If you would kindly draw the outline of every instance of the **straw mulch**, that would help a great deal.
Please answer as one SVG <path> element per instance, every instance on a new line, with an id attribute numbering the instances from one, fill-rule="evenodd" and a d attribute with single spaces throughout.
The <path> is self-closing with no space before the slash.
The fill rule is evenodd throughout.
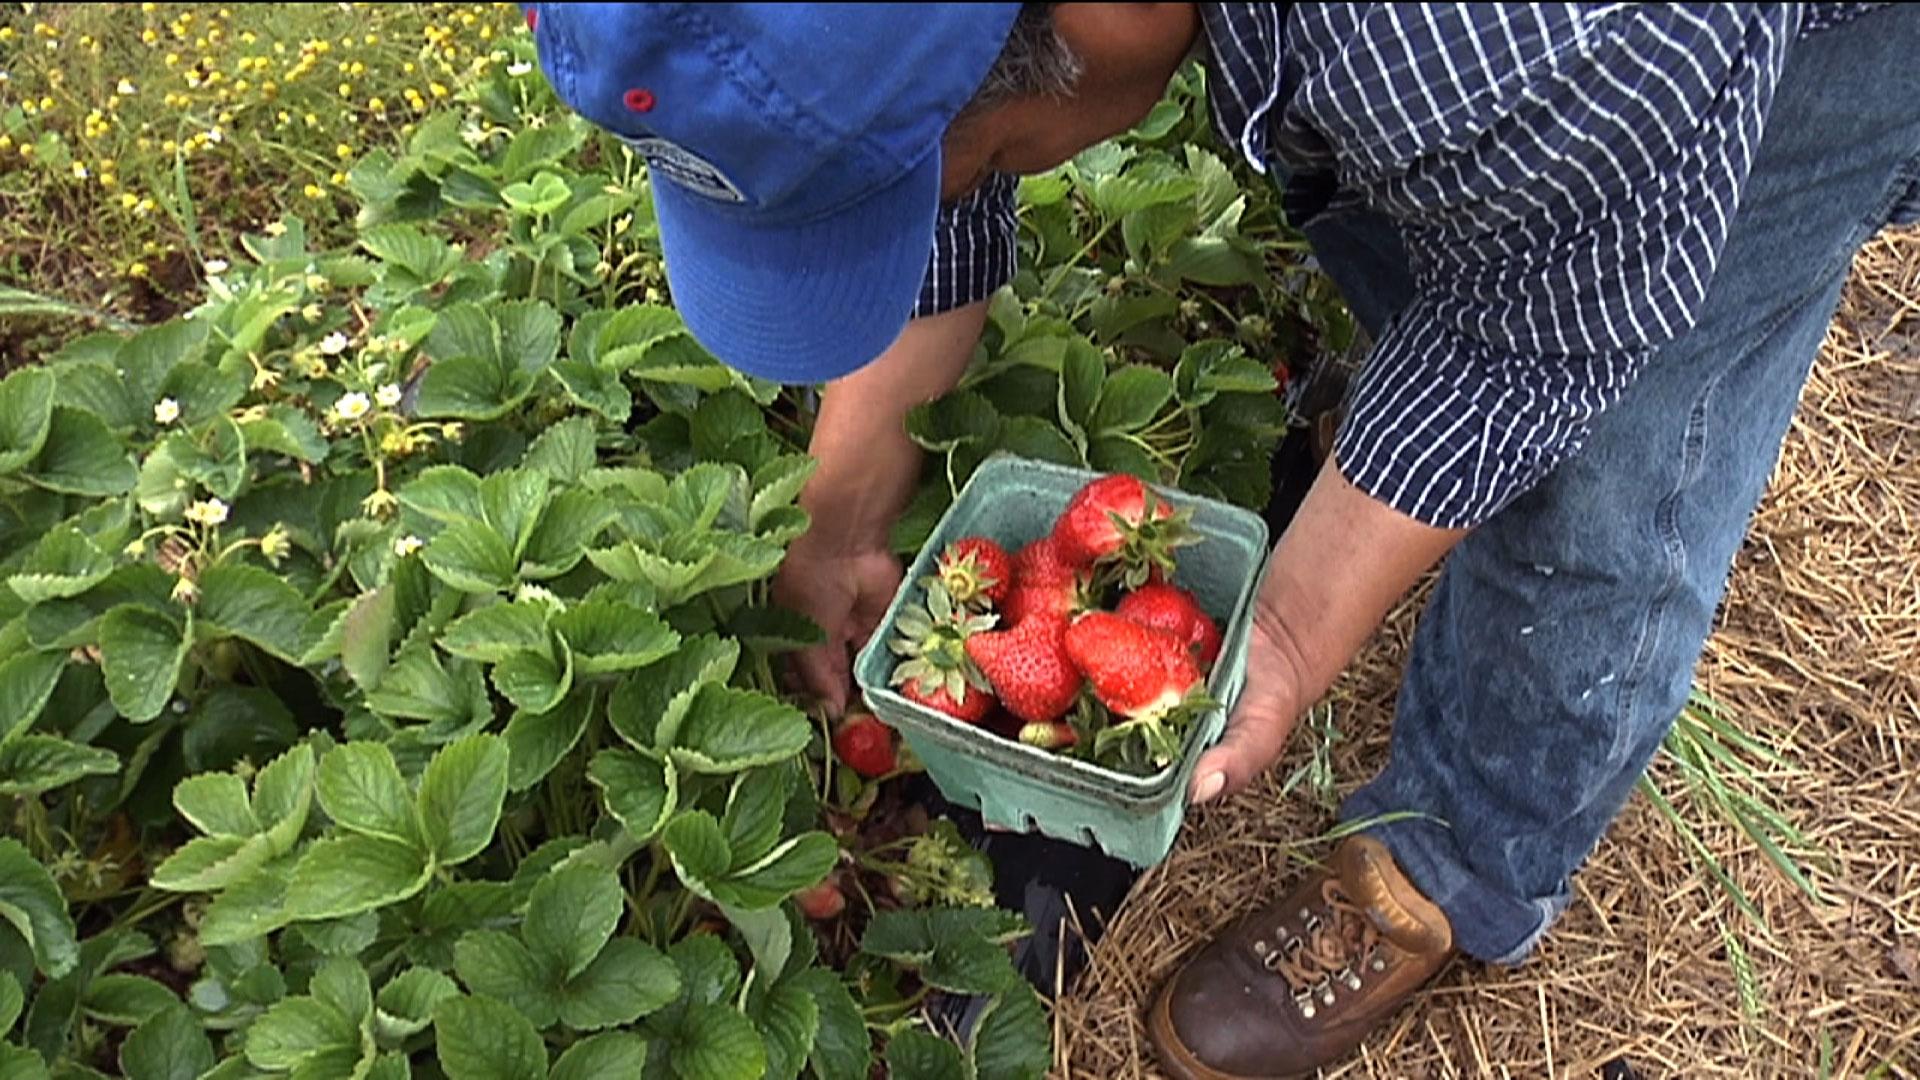
<path id="1" fill-rule="evenodd" d="M 1795 767 L 1766 776 L 1778 804 L 1830 859 L 1812 878 L 1831 903 L 1814 906 L 1767 864 L 1750 841 L 1688 800 L 1671 762 L 1659 760 L 1653 776 L 1767 918 L 1770 937 L 1743 918 L 1652 802 L 1637 794 L 1576 880 L 1577 901 L 1529 962 L 1510 970 L 1460 962 L 1330 1077 L 1568 1076 L 1915 1076 L 1920 1068 L 1920 230 L 1885 232 L 1862 252 L 1767 496 L 1736 568 L 1719 629 L 1701 662 L 1698 679 L 1738 723 L 1778 744 Z M 1333 782 L 1317 796 L 1308 782 L 1281 798 L 1281 782 L 1314 759 L 1314 739 L 1304 724 L 1288 755 L 1260 786 L 1211 811 L 1194 814 L 1172 858 L 1142 878 L 1056 1010 L 1057 1077 L 1158 1077 L 1139 1017 L 1153 987 L 1215 928 L 1287 887 L 1305 860 L 1324 857 L 1328 846 L 1313 839 L 1333 822 L 1328 798 L 1348 791 L 1382 765 L 1400 665 L 1419 607 L 1415 595 L 1365 650 L 1330 700 L 1340 736 L 1329 741 Z M 1750 970 L 1752 1014 L 1743 1009 L 1736 970 L 1740 952 Z"/>

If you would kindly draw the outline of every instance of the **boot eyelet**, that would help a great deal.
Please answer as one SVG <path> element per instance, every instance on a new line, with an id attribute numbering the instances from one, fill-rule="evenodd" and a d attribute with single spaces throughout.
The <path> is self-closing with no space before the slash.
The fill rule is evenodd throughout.
<path id="1" fill-rule="evenodd" d="M 1375 958 L 1370 965 L 1373 971 L 1380 972 L 1386 969 L 1385 959 Z"/>

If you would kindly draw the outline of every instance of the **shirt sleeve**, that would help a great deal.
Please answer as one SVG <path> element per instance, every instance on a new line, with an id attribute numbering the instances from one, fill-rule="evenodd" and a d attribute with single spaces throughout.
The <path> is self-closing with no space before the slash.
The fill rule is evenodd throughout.
<path id="1" fill-rule="evenodd" d="M 988 299 L 1013 277 L 1017 265 L 1016 212 L 1017 175 L 996 172 L 969 195 L 941 207 L 927 272 L 912 316 L 917 318 L 937 314 Z"/>
<path id="2" fill-rule="evenodd" d="M 1740 201 L 1797 14 L 1766 6 L 1659 5 L 1585 26 L 1510 83 L 1469 106 L 1445 110 L 1423 145 L 1395 144 L 1407 127 L 1333 146 L 1347 184 L 1400 224 L 1417 286 L 1413 301 L 1385 328 L 1353 388 L 1333 452 L 1349 482 L 1417 520 L 1443 528 L 1471 528 L 1505 507 L 1579 449 L 1592 421 L 1618 400 L 1657 348 L 1693 325 Z M 1360 91 L 1378 94 L 1378 116 L 1392 117 L 1396 101 L 1431 99 L 1431 87 L 1403 83 L 1438 61 L 1400 64 L 1388 54 Z M 1474 52 L 1454 47 L 1446 55 L 1464 63 Z M 1445 29 L 1424 17 L 1444 50 Z"/>

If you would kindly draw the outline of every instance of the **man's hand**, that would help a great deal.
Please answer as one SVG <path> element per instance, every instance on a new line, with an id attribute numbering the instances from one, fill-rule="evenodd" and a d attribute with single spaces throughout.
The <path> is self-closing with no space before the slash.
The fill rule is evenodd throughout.
<path id="1" fill-rule="evenodd" d="M 796 654 L 794 664 L 802 683 L 836 715 L 844 713 L 853 696 L 850 659 L 872 634 L 895 593 L 902 576 L 901 561 L 885 548 L 840 548 L 805 535 L 793 545 L 774 582 L 774 599 L 781 605 L 805 614 L 824 630 L 827 641 Z"/>
<path id="2" fill-rule="evenodd" d="M 1464 530 L 1442 530 L 1421 524 L 1351 486 L 1329 457 L 1301 507 L 1269 558 L 1267 577 L 1256 600 L 1246 682 L 1221 741 L 1202 756 L 1190 785 L 1189 800 L 1199 804 L 1239 790 L 1279 758 L 1301 711 L 1320 698 L 1406 590 L 1465 535 Z"/>
<path id="3" fill-rule="evenodd" d="M 893 525 L 910 500 L 919 476 L 922 454 L 905 433 L 905 417 L 913 407 L 952 390 L 966 369 L 986 321 L 985 302 L 911 322 L 892 346 L 873 363 L 827 386 L 809 448 L 818 465 L 798 503 L 812 516 L 809 531 L 792 545 L 774 580 L 775 601 L 814 620 L 826 632 L 827 642 L 797 656 L 795 666 L 805 688 L 839 714 L 852 698 L 850 658 L 872 633 L 901 580 L 901 564 L 891 553 L 888 540 Z"/>

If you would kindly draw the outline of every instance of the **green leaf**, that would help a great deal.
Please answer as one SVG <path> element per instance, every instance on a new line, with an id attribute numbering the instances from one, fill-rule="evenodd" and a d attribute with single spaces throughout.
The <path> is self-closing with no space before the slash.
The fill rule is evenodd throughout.
<path id="1" fill-rule="evenodd" d="M 967 994 L 996 993 L 1012 985 L 1019 978 L 1003 945 L 1024 932 L 1025 924 L 1016 914 L 988 908 L 944 908 L 936 909 L 905 909 L 876 913 L 863 935 L 861 949 L 917 971 L 926 982 L 949 992 Z"/>
<path id="2" fill-rule="evenodd" d="M 420 785 L 418 804 L 427 842 L 436 859 L 444 865 L 456 865 L 478 854 L 491 841 L 506 791 L 508 752 L 505 742 L 493 734 L 475 734 L 459 740 L 441 749 L 428 764 Z"/>
<path id="3" fill-rule="evenodd" d="M 696 893 L 713 901 L 748 910 L 772 907 L 786 897 L 823 879 L 838 858 L 838 845 L 824 833 L 809 833 L 777 845 L 766 857 L 747 865 L 738 865 L 720 823 L 703 810 L 682 811 L 666 825 L 661 837 L 683 882 Z"/>
<path id="4" fill-rule="evenodd" d="M 434 361 L 420 381 L 416 407 L 418 414 L 424 418 L 487 421 L 500 419 L 520 404 L 529 391 L 492 360 L 474 356 L 453 356 Z"/>
<path id="5" fill-rule="evenodd" d="M 243 421 L 239 424 L 244 443 L 250 450 L 275 453 L 310 464 L 316 464 L 325 458 L 327 443 L 316 422 L 306 413 L 287 405 L 268 405 L 265 417 Z"/>
<path id="6" fill-rule="evenodd" d="M 817 467 L 817 460 L 809 455 L 787 454 L 774 459 L 755 472 L 752 482 L 753 493 L 750 504 L 748 520 L 749 528 L 758 531 L 769 513 L 775 509 L 792 505 Z"/>
<path id="7" fill-rule="evenodd" d="M 495 305 L 492 313 L 500 332 L 500 356 L 506 364 L 524 371 L 535 372 L 548 366 L 558 354 L 562 321 L 560 315 L 542 300 L 520 300 Z"/>
<path id="8" fill-rule="evenodd" d="M 0 384 L 0 475 L 11 473 L 35 458 L 44 446 L 49 433 L 57 381 L 53 372 L 41 367 L 23 367 L 12 372 Z"/>
<path id="9" fill-rule="evenodd" d="M 689 335 L 669 336 L 635 355 L 633 349 L 614 349 L 602 362 L 630 375 L 651 382 L 686 386 L 711 393 L 726 390 L 734 385 L 738 377 L 735 372 L 713 357 Z"/>
<path id="10" fill-rule="evenodd" d="M 550 214 L 566 203 L 570 194 L 565 182 L 553 173 L 542 171 L 531 180 L 512 183 L 501 189 L 500 196 L 508 205 L 521 214 L 538 215 Z"/>
<path id="11" fill-rule="evenodd" d="M 885 1055 L 890 1080 L 970 1080 L 958 1045 L 917 1028 L 908 1028 L 895 1033 L 888 1043 Z"/>
<path id="12" fill-rule="evenodd" d="M 107 578 L 114 568 L 113 559 L 98 548 L 86 534 L 74 527 L 60 527 L 49 532 L 31 550 L 15 572 L 6 577 L 7 585 L 23 600 L 30 604 L 52 599 L 78 596 Z"/>
<path id="13" fill-rule="evenodd" d="M 1089 426 L 1103 387 L 1106 373 L 1105 360 L 1097 350 L 1083 340 L 1074 339 L 1062 359 L 1059 410 L 1062 425 L 1071 433 L 1084 433 Z"/>
<path id="14" fill-rule="evenodd" d="M 726 773 L 782 761 L 800 752 L 812 731 L 804 714 L 797 708 L 757 692 L 707 682 L 699 688 L 672 738 L 671 753 L 679 766 L 691 772 Z"/>
<path id="15" fill-rule="evenodd" d="M 1129 437 L 1113 435 L 1094 438 L 1089 444 L 1087 457 L 1090 467 L 1101 472 L 1130 474 L 1151 482 L 1159 480 L 1159 467 L 1149 453 Z"/>
<path id="16" fill-rule="evenodd" d="M 552 624 L 574 651 L 576 671 L 583 677 L 631 670 L 647 666 L 673 653 L 680 645 L 681 637 L 655 614 L 632 605 L 608 599 L 580 602 L 552 619 Z"/>
<path id="17" fill-rule="evenodd" d="M 279 1001 L 247 1029 L 245 1047 L 246 1059 L 257 1068 L 279 1070 L 294 1069 L 309 1059 L 329 1051 L 346 1049 L 358 1050 L 361 1035 L 352 1022 L 332 1007 L 308 996 L 296 996 Z"/>
<path id="18" fill-rule="evenodd" d="M 563 988 L 560 997 L 560 1020 L 572 1029 L 586 1031 L 626 1024 L 652 1013 L 674 1000 L 680 990 L 678 971 L 665 955 L 634 937 L 622 937 L 611 939 L 592 962 Z"/>
<path id="19" fill-rule="evenodd" d="M 624 424 L 632 413 L 633 397 L 616 372 L 574 359 L 557 361 L 548 369 L 575 402 L 615 423 Z"/>
<path id="20" fill-rule="evenodd" d="M 178 1005 L 181 999 L 175 991 L 152 978 L 124 973 L 96 975 L 87 986 L 83 1006 L 87 1015 L 104 1023 L 119 1026 L 138 1026 L 159 1013 Z M 4 1033 L 6 1026 L 4 1000 L 0 1000 L 0 1034 Z M 0 999 L 4 999 L 5 978 L 0 976 Z"/>
<path id="21" fill-rule="evenodd" d="M 504 541 L 516 564 L 549 497 L 550 479 L 546 473 L 529 469 L 513 469 L 486 476 L 481 483 L 481 498 L 486 521 Z"/>
<path id="22" fill-rule="evenodd" d="M 111 775 L 119 771 L 121 764 L 119 756 L 109 750 L 76 744 L 55 736 L 40 734 L 25 734 L 0 743 L 0 796 L 33 796 L 68 784 L 89 775 Z"/>
<path id="23" fill-rule="evenodd" d="M 351 742 L 334 747 L 320 762 L 316 790 L 322 807 L 338 827 L 367 836 L 389 840 L 417 848 L 421 843 L 421 830 L 410 791 L 388 746 L 378 742 Z"/>
<path id="24" fill-rule="evenodd" d="M 1151 423 L 1173 394 L 1173 381 L 1165 372 L 1157 368 L 1135 364 L 1122 367 L 1108 376 L 1089 424 L 1089 432 L 1095 436 L 1111 432 L 1135 432 Z"/>
<path id="25" fill-rule="evenodd" d="M 458 996 L 460 992 L 453 980 L 441 972 L 425 968 L 409 968 L 388 982 L 379 992 L 376 999 L 375 1029 L 382 1042 L 389 1045 L 399 1043 L 414 1036 L 431 1024 L 433 1011 L 441 1002 Z"/>
<path id="26" fill-rule="evenodd" d="M 287 913 L 296 921 L 340 918 L 392 904 L 416 894 L 431 879 L 433 859 L 407 844 L 360 834 L 316 840 L 306 849 L 295 868 L 286 896 Z"/>
<path id="27" fill-rule="evenodd" d="M 247 837 L 260 832 L 261 826 L 251 806 L 245 782 L 236 774 L 221 772 L 200 774 L 183 779 L 173 790 L 173 803 L 183 816 L 203 832 L 211 836 Z"/>
<path id="28" fill-rule="evenodd" d="M 1205 235 L 1184 237 L 1176 242 L 1167 264 L 1167 270 L 1180 278 L 1200 285 L 1218 287 L 1250 285 L 1260 281 L 1269 273 L 1259 255 L 1227 238 Z"/>
<path id="29" fill-rule="evenodd" d="M 686 333 L 684 322 L 677 311 L 664 305 L 644 304 L 627 306 L 618 310 L 599 328 L 590 359 L 597 358 L 597 362 L 618 367 L 622 361 L 614 355 L 617 350 L 632 350 L 628 355 L 639 356 L 659 341 Z"/>
<path id="30" fill-rule="evenodd" d="M 596 542 L 609 525 L 618 519 L 618 511 L 608 500 L 590 492 L 574 489 L 560 492 L 549 502 L 529 537 L 522 556 L 521 575 L 530 579 L 539 580 L 558 576 L 572 570 L 585 554 L 588 546 Z"/>
<path id="31" fill-rule="evenodd" d="M 871 1041 L 862 1012 L 846 983 L 835 971 L 822 968 L 809 968 L 793 976 L 787 983 L 812 998 L 818 1006 L 819 1021 L 810 1057 L 813 1073 L 820 1080 L 833 1080 L 838 1077 L 861 1077 L 870 1075 L 872 1060 Z"/>
<path id="32" fill-rule="evenodd" d="M 460 257 L 444 240 L 429 236 L 410 226 L 395 222 L 371 226 L 361 231 L 358 237 L 359 245 L 383 262 L 392 263 L 408 271 L 418 283 L 425 285 L 436 283 L 450 273 L 459 263 Z"/>
<path id="33" fill-rule="evenodd" d="M 502 734 L 509 751 L 509 791 L 523 791 L 542 780 L 577 743 L 587 726 L 597 702 L 595 695 L 588 690 L 571 693 L 557 706 L 543 713 L 515 710 Z"/>
<path id="34" fill-rule="evenodd" d="M 50 978 L 59 978 L 71 970 L 81 957 L 81 946 L 73 937 L 73 919 L 67 915 L 67 903 L 54 879 L 23 844 L 9 836 L 0 836 L 0 919 L 8 920 L 33 952 L 33 962 Z"/>
<path id="35" fill-rule="evenodd" d="M 203 631 L 230 635 L 248 641 L 287 663 L 298 663 L 304 626 L 312 609 L 294 586 L 262 568 L 238 563 L 222 563 L 207 570 L 200 580 L 202 594 L 197 608 L 198 624 Z"/>
<path id="36" fill-rule="evenodd" d="M 139 476 L 132 457 L 117 436 L 91 414 L 65 406 L 54 406 L 43 446 L 37 456 L 21 470 L 28 480 L 45 489 L 66 494 L 99 497 L 118 495 L 131 490 Z"/>
<path id="37" fill-rule="evenodd" d="M 52 694 L 67 663 L 67 656 L 57 652 L 21 652 L 0 663 L 0 745 L 17 731 L 24 731 L 38 718 Z"/>
<path id="38" fill-rule="evenodd" d="M 455 465 L 438 465 L 427 469 L 396 492 L 396 496 L 404 508 L 443 525 L 482 521 L 485 513 L 481 496 L 480 479 L 470 471 Z"/>
<path id="39" fill-rule="evenodd" d="M 670 761 L 660 760 L 637 751 L 609 748 L 595 754 L 588 767 L 588 778 L 600 789 L 608 810 L 638 840 L 649 840 L 662 826 L 677 805 L 677 773 Z"/>
<path id="40" fill-rule="evenodd" d="M 10 971 L 0 971 L 0 1040 L 4 1040 L 21 1013 L 24 1005 L 24 993 L 16 977 Z"/>
<path id="41" fill-rule="evenodd" d="M 458 660 L 451 671 L 428 647 L 421 646 L 406 651 L 386 670 L 376 690 L 367 694 L 366 700 L 369 707 L 379 714 L 445 723 L 458 722 L 471 716 L 476 706 L 485 707 L 485 690 L 479 679 L 479 668 Z"/>
<path id="42" fill-rule="evenodd" d="M 48 1080 L 49 1075 L 44 1061 L 36 1051 L 21 1046 L 0 1042 L 0 1074 L 11 1080 Z"/>
<path id="43" fill-rule="evenodd" d="M 574 484 L 597 463 L 597 431 L 592 419 L 584 417 L 572 417 L 550 427 L 540 435 L 528 449 L 523 460 L 525 467 L 543 473 L 557 483 Z"/>
<path id="44" fill-rule="evenodd" d="M 614 1077 L 637 1077 L 643 1074 L 648 1052 L 648 1043 L 636 1035 L 625 1032 L 608 1032 L 590 1037 L 575 1044 L 559 1057 L 549 1075 L 549 1080 L 603 1080 Z"/>
<path id="45" fill-rule="evenodd" d="M 358 915 L 342 919 L 305 923 L 296 928 L 297 936 L 320 955 L 326 957 L 350 957 L 358 954 L 373 944 L 380 934 L 380 921 L 376 912 L 364 912 Z"/>
<path id="46" fill-rule="evenodd" d="M 315 762 L 312 746 L 302 743 L 291 748 L 261 769 L 254 782 L 253 808 L 256 818 L 266 826 L 276 854 L 282 854 L 290 850 L 306 823 L 314 791 Z"/>
<path id="47" fill-rule="evenodd" d="M 721 822 L 735 866 L 749 864 L 766 856 L 780 839 L 782 820 L 791 789 L 793 772 L 787 767 L 769 767 L 740 773 L 735 777 Z"/>
<path id="48" fill-rule="evenodd" d="M 533 602 L 492 603 L 463 616 L 448 626 L 441 636 L 440 646 L 453 655 L 488 663 L 499 663 L 516 654 L 527 651 L 544 652 L 549 648 L 548 611 L 545 605 Z"/>
<path id="49" fill-rule="evenodd" d="M 793 927 L 785 910 L 774 908 L 751 910 L 722 905 L 722 914 L 741 934 L 753 957 L 759 981 L 764 983 L 777 977 L 786 967 L 793 950 Z"/>
<path id="50" fill-rule="evenodd" d="M 955 391 L 909 410 L 906 420 L 906 434 L 924 449 L 940 452 L 967 444 L 992 445 L 1000 436 L 1001 417 L 988 399 L 975 391 Z"/>
<path id="51" fill-rule="evenodd" d="M 1089 192 L 1090 199 L 1103 219 L 1114 219 L 1150 206 L 1183 202 L 1192 198 L 1199 187 L 1196 180 L 1179 172 L 1170 163 L 1143 162 L 1122 175 L 1103 178 L 1091 185 Z"/>
<path id="52" fill-rule="evenodd" d="M 333 1008 L 357 1027 L 371 1020 L 374 1005 L 367 972 L 358 960 L 350 957 L 336 956 L 323 963 L 311 980 L 309 989 L 315 999 Z"/>
<path id="53" fill-rule="evenodd" d="M 461 980 L 472 992 L 495 999 L 512 1007 L 538 1030 L 551 1026 L 558 1016 L 559 1001 L 554 973 L 535 956 L 528 947 L 508 933 L 491 929 L 480 929 L 463 934 L 454 947 L 454 966 Z"/>
<path id="54" fill-rule="evenodd" d="M 548 969 L 562 979 L 570 979 L 582 972 L 611 937 L 624 906 L 625 893 L 612 870 L 589 864 L 568 865 L 548 875 L 535 885 L 530 895 L 522 935 L 530 951 Z"/>
<path id="55" fill-rule="evenodd" d="M 207 323 L 195 318 L 182 318 L 142 330 L 123 342 L 116 354 L 116 361 L 138 405 L 149 406 L 157 399 L 161 386 L 173 369 L 184 361 L 200 355 L 205 349 L 209 328 Z"/>
<path id="56" fill-rule="evenodd" d="M 990 1003 L 973 1032 L 969 1052 L 974 1076 L 1022 1080 L 1041 1080 L 1052 1065 L 1051 1034 L 1044 1008 L 1031 986 L 1023 982 L 1015 985 Z"/>
<path id="57" fill-rule="evenodd" d="M 532 1024 L 508 1006 L 489 997 L 468 997 L 443 1000 L 433 1013 L 437 1056 L 449 1080 L 545 1080 L 547 1065 L 546 1050 Z"/>
<path id="58" fill-rule="evenodd" d="M 120 1049 L 120 1066 L 125 1075 L 143 1080 L 195 1080 L 216 1064 L 213 1049 L 198 1020 L 186 1007 L 176 1004 L 142 1023 L 130 1033 Z"/>
<path id="59" fill-rule="evenodd" d="M 493 593 L 512 589 L 516 583 L 516 557 L 508 543 L 492 528 L 483 522 L 463 521 L 449 526 L 434 537 L 421 554 L 429 570 L 442 581 L 456 589 L 473 593 Z"/>
<path id="60" fill-rule="evenodd" d="M 755 1080 L 765 1074 L 767 1063 L 766 1046 L 751 1021 L 730 1005 L 696 1004 L 687 1009 L 670 1047 L 670 1058 L 675 1074 L 685 1080 Z"/>
<path id="61" fill-rule="evenodd" d="M 573 662 L 571 651 L 563 640 L 556 642 L 558 655 L 548 652 L 520 652 L 509 656 L 493 668 L 492 676 L 495 687 L 519 709 L 538 714 L 553 710 L 572 688 Z"/>
<path id="62" fill-rule="evenodd" d="M 108 612 L 100 621 L 99 642 L 102 669 L 113 705 L 123 716 L 138 723 L 156 718 L 173 695 L 190 643 L 178 625 L 159 613 L 140 607 L 124 604 Z"/>
<path id="63" fill-rule="evenodd" d="M 997 449 L 1026 458 L 1052 462 L 1072 467 L 1083 467 L 1085 463 L 1080 453 L 1052 421 L 1032 416 L 1009 417 L 1003 428 Z"/>
<path id="64" fill-rule="evenodd" d="M 790 982 L 782 982 L 763 995 L 758 995 L 748 1009 L 768 1047 L 768 1062 L 766 1076 L 769 1080 L 795 1080 L 799 1075 L 814 1044 L 820 1021 L 820 1006 L 804 989 Z M 782 925 L 786 925 L 785 914 L 778 914 Z"/>
<path id="65" fill-rule="evenodd" d="M 675 653 L 670 657 L 627 678 L 614 693 L 609 709 L 609 720 L 617 732 L 631 744 L 645 748 L 672 743 L 697 690 L 708 683 L 722 683 L 732 676 L 739 659 L 740 645 L 736 640 L 703 634 L 685 639 Z"/>

